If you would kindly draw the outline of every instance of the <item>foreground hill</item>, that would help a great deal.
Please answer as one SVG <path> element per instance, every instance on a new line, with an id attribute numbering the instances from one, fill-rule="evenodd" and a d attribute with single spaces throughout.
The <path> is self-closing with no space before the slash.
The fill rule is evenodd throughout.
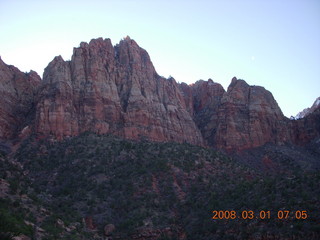
<path id="1" fill-rule="evenodd" d="M 278 162 L 280 172 L 264 171 L 251 168 L 213 150 L 195 146 L 189 144 L 140 142 L 120 139 L 111 136 L 90 134 L 88 133 L 58 142 L 36 141 L 32 138 L 24 141 L 16 153 L 1 158 L 1 187 L 8 186 L 2 191 L 1 212 L 4 226 L 9 225 L 6 231 L 16 232 L 22 228 L 24 235 L 38 239 L 106 239 L 176 239 L 318 239 L 320 235 L 319 222 L 319 184 L 320 178 L 319 171 L 312 167 L 308 168 L 300 161 L 285 158 Z M 236 211 L 237 219 L 212 219 L 216 211 Z M 263 215 L 262 211 L 270 212 L 270 217 Z M 284 216 L 286 210 L 290 211 L 288 217 Z M 254 211 L 254 216 L 251 220 L 250 211 Z"/>

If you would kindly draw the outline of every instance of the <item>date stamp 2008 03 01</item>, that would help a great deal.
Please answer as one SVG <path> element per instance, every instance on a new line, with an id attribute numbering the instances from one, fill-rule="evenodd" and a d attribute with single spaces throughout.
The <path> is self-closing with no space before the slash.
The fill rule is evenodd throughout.
<path id="1" fill-rule="evenodd" d="M 304 220 L 308 218 L 308 212 L 305 210 L 299 210 L 293 211 L 285 210 L 281 210 L 274 212 L 264 210 L 258 211 L 247 210 L 239 211 L 230 210 L 229 212 L 228 210 L 222 211 L 215 210 L 211 212 L 213 213 L 212 218 L 214 220 L 220 220 L 227 219 L 225 220 L 242 219 L 247 220 L 247 219 L 251 220 L 252 219 L 266 219 L 293 220 L 295 219 L 300 220 Z"/>

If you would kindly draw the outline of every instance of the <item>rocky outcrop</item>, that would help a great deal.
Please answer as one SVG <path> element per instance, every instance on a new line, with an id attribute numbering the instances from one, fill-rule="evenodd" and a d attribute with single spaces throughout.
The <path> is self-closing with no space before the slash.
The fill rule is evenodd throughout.
<path id="1" fill-rule="evenodd" d="M 288 123 L 290 131 L 290 139 L 292 139 L 293 143 L 297 145 L 303 145 L 308 143 L 312 141 L 313 140 L 320 138 L 320 107 L 316 108 L 306 116 L 303 118 L 295 120 L 292 120 Z"/>
<path id="2" fill-rule="evenodd" d="M 188 111 L 193 116 L 194 120 L 201 132 L 203 137 L 210 146 L 214 146 L 214 141 L 216 130 L 218 126 L 218 115 L 219 109 L 221 105 L 221 100 L 226 91 L 223 88 L 220 84 L 216 83 L 211 79 L 207 81 L 200 80 L 193 84 L 189 85 L 184 83 L 180 84 L 180 88 L 183 92 Z"/>
<path id="3" fill-rule="evenodd" d="M 298 120 L 289 120 L 282 113 L 271 93 L 262 87 L 248 85 L 245 81 L 234 78 L 226 91 L 217 83 L 210 79 L 206 81 L 201 80 L 189 85 L 184 83 L 178 84 L 173 78 L 165 79 L 157 74 L 147 52 L 128 36 L 114 47 L 109 39 L 95 38 L 88 43 L 84 42 L 74 49 L 71 61 L 64 61 L 61 56 L 55 57 L 44 70 L 43 82 L 35 72 L 23 73 L 13 66 L 8 66 L 0 58 L 0 141 L 17 137 L 23 138 L 34 132 L 40 137 L 60 139 L 70 136 L 74 136 L 86 131 L 91 131 L 101 134 L 108 133 L 130 139 L 147 139 L 153 141 L 166 141 L 187 142 L 198 145 L 205 145 L 229 151 L 247 149 L 261 146 L 267 143 L 282 144 L 286 143 L 305 144 L 320 136 L 319 107 L 314 107 L 308 116 Z"/>
<path id="4" fill-rule="evenodd" d="M 250 86 L 244 81 L 233 78 L 231 83 L 227 91 L 222 98 L 218 113 L 218 124 L 214 141 L 215 145 L 219 148 L 230 150 L 234 149 L 239 150 L 260 146 L 268 142 L 276 143 L 276 144 L 290 141 L 288 132 L 286 126 L 286 119 L 282 113 L 277 103 L 270 92 L 259 86 Z"/>
<path id="5" fill-rule="evenodd" d="M 33 71 L 26 73 L 22 72 L 15 67 L 4 63 L 0 56 L 0 127 L 0 139 L 8 139 L 16 137 L 23 128 L 30 124 L 35 113 L 36 93 L 41 80 L 37 73 Z"/>
<path id="6" fill-rule="evenodd" d="M 59 56 L 52 61 L 45 70 L 43 79 L 44 89 L 37 107 L 36 126 L 38 133 L 46 136 L 51 135 L 60 139 L 78 134 L 84 131 L 93 131 L 99 133 L 110 133 L 127 138 L 134 139 L 144 138 L 154 141 L 184 141 L 195 144 L 203 144 L 202 137 L 186 108 L 183 97 L 176 82 L 173 78 L 165 79 L 159 76 L 155 70 L 148 54 L 145 50 L 139 47 L 135 41 L 127 37 L 113 48 L 110 39 L 94 39 L 89 44 L 81 42 L 80 47 L 74 49 L 71 61 L 65 61 Z"/>
<path id="7" fill-rule="evenodd" d="M 302 124 L 293 124 L 285 117 L 271 93 L 262 87 L 258 86 L 250 86 L 243 80 L 239 80 L 234 77 L 226 92 L 220 84 L 215 83 L 210 79 L 207 81 L 199 81 L 192 85 L 181 84 L 180 88 L 183 92 L 190 113 L 193 117 L 205 140 L 211 146 L 227 150 L 240 150 L 257 147 L 269 143 L 281 144 L 286 143 L 296 143 L 305 138 L 310 140 L 320 132 L 313 128 L 312 133 L 309 137 L 302 137 L 310 123 Z M 299 137 L 291 135 L 293 133 L 298 134 Z"/>
<path id="8" fill-rule="evenodd" d="M 318 109 L 320 108 L 320 97 L 318 97 L 310 108 L 306 108 L 300 112 L 294 117 L 292 117 L 290 118 L 296 119 L 300 119 L 305 117 L 314 112 Z"/>

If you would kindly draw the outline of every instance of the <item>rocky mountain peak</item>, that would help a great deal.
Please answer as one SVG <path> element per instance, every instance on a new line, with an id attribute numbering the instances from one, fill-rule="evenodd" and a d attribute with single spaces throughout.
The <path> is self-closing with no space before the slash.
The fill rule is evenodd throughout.
<path id="1" fill-rule="evenodd" d="M 237 91 L 243 91 L 243 90 L 248 88 L 250 86 L 246 83 L 247 82 L 241 79 L 237 79 L 235 76 L 234 78 L 232 78 L 230 85 L 229 85 L 227 90 L 228 92 Z"/>
<path id="2" fill-rule="evenodd" d="M 0 58 L 0 113 L 0 139 L 11 139 L 27 127 L 39 136 L 61 139 L 79 134 L 85 131 L 91 131 L 100 134 L 111 134 L 130 139 L 147 139 L 153 141 L 166 141 L 187 142 L 198 145 L 207 145 L 227 150 L 240 150 L 257 147 L 269 143 L 281 144 L 286 143 L 305 143 L 319 136 L 317 112 L 305 121 L 291 121 L 285 118 L 272 94 L 262 87 L 249 85 L 243 80 L 233 77 L 227 91 L 211 79 L 198 81 L 193 84 L 177 83 L 173 78 L 165 79 L 157 74 L 147 51 L 142 48 L 130 37 L 126 37 L 113 47 L 110 39 L 96 38 L 87 43 L 83 42 L 74 50 L 70 61 L 64 61 L 61 56 L 57 56 L 49 63 L 44 72 L 42 82 L 36 72 L 22 73 L 13 66 L 6 65 Z"/>
<path id="3" fill-rule="evenodd" d="M 61 55 L 57 55 L 59 56 L 54 57 L 53 62 L 64 62 L 64 60 Z"/>
<path id="4" fill-rule="evenodd" d="M 293 119 L 300 119 L 305 117 L 309 115 L 315 111 L 320 108 L 320 97 L 318 97 L 314 102 L 312 106 L 310 108 L 306 108 L 297 114 Z"/>
<path id="5" fill-rule="evenodd" d="M 55 59 L 46 68 L 44 75 L 45 90 L 37 106 L 37 133 L 44 135 L 53 135 L 59 139 L 69 136 L 76 135 L 83 131 L 93 131 L 99 133 L 110 133 L 132 139 L 145 138 L 156 141 L 165 141 L 174 140 L 179 142 L 184 141 L 201 145 L 203 141 L 200 133 L 186 109 L 183 99 L 176 82 L 159 77 L 156 73 L 148 53 L 133 40 L 126 38 L 113 48 L 110 39 L 92 39 L 89 44 L 80 43 L 80 47 L 75 48 L 70 63 Z"/>
<path id="6" fill-rule="evenodd" d="M 231 81 L 231 82 L 230 86 L 231 85 L 236 83 L 238 79 L 235 77 L 233 77 Z"/>

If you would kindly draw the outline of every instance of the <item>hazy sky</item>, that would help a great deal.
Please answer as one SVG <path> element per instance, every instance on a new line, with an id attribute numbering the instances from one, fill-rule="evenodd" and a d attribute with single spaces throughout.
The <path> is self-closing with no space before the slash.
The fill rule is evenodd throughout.
<path id="1" fill-rule="evenodd" d="M 78 47 L 81 41 L 87 42 L 96 37 L 110 38 L 115 46 L 123 37 L 128 35 L 142 47 L 147 50 L 159 75 L 167 77 L 171 75 L 179 82 L 191 83 L 201 79 L 206 80 L 210 78 L 227 88 L 233 76 L 246 80 L 251 85 L 260 85 L 271 91 L 286 116 L 294 115 L 304 108 L 309 107 L 320 94 L 320 0 L 314 0 L 198 0 L 163 0 L 159 1 L 139 0 L 97 1 L 47 0 L 0 0 L 0 55 L 5 63 L 17 66 L 21 71 L 36 70 L 41 77 L 44 69 L 55 56 L 60 55 L 66 60 L 71 59 L 73 47 Z"/>

